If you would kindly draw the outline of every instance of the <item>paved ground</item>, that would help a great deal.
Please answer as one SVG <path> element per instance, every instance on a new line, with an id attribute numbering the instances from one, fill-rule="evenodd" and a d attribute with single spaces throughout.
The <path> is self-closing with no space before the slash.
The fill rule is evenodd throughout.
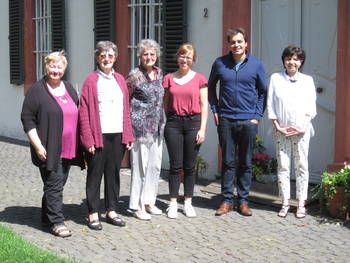
<path id="1" fill-rule="evenodd" d="M 31 165 L 28 147 L 21 145 L 0 141 L 0 223 L 11 228 L 17 233 L 38 246 L 58 254 L 72 258 L 82 262 L 246 262 L 350 262 L 350 225 L 346 222 L 330 219 L 319 215 L 318 209 L 311 209 L 312 214 L 301 220 L 296 219 L 291 212 L 285 220 L 276 216 L 277 208 L 273 206 L 251 203 L 254 213 L 253 217 L 243 217 L 236 212 L 220 217 L 215 217 L 214 212 L 220 201 L 216 195 L 207 191 L 205 186 L 196 186 L 194 202 L 198 217 L 190 219 L 181 214 L 177 219 L 168 219 L 165 215 L 155 216 L 148 222 L 140 221 L 132 217 L 127 211 L 129 191 L 130 171 L 124 169 L 121 178 L 121 191 L 120 212 L 127 222 L 127 228 L 118 228 L 103 222 L 103 232 L 92 231 L 86 226 L 85 185 L 86 172 L 72 169 L 64 194 L 64 211 L 67 218 L 66 223 L 74 232 L 72 237 L 65 239 L 55 237 L 40 226 L 40 202 L 42 194 L 42 183 L 37 169 Z M 158 206 L 164 210 L 168 203 L 167 196 L 168 190 L 166 180 L 161 180 L 159 187 Z"/>

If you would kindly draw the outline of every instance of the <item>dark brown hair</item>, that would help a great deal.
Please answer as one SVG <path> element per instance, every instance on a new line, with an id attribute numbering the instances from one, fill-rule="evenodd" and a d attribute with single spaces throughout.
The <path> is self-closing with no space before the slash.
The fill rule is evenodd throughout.
<path id="1" fill-rule="evenodd" d="M 297 56 L 297 57 L 301 62 L 300 70 L 304 64 L 306 57 L 305 51 L 301 48 L 296 46 L 291 45 L 287 47 L 283 50 L 281 57 L 283 65 L 284 65 L 284 61 L 286 57 L 291 57 L 295 55 Z"/>
<path id="2" fill-rule="evenodd" d="M 242 28 L 238 28 L 234 29 L 228 29 L 227 34 L 227 41 L 230 43 L 232 39 L 232 37 L 240 33 L 243 35 L 245 42 L 248 42 L 248 35 L 246 31 Z"/>

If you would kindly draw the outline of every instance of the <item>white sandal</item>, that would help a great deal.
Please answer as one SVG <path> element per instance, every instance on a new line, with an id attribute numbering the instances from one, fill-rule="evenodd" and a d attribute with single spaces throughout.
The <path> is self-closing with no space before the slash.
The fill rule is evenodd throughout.
<path id="1" fill-rule="evenodd" d="M 296 217 L 300 219 L 305 217 L 306 215 L 306 211 L 305 206 L 298 206 L 297 208 Z"/>
<path id="2" fill-rule="evenodd" d="M 290 206 L 291 205 L 282 205 L 282 207 L 278 214 L 279 217 L 281 217 L 285 218 L 287 216 Z"/>

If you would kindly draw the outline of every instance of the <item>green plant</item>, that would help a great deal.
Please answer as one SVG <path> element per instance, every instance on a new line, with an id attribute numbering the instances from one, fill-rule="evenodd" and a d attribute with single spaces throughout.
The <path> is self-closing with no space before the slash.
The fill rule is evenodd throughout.
<path id="1" fill-rule="evenodd" d="M 321 183 L 317 185 L 312 189 L 314 193 L 314 198 L 318 199 L 320 203 L 322 208 L 323 208 L 329 205 L 328 203 L 330 199 L 334 198 L 338 191 L 339 187 L 343 187 L 346 198 L 350 198 L 350 166 L 346 165 L 345 167 L 338 172 L 323 172 L 322 177 Z"/>
<path id="2" fill-rule="evenodd" d="M 332 173 L 327 172 L 323 173 L 322 178 L 321 184 L 317 185 L 316 188 L 319 192 L 324 192 L 326 198 L 327 197 L 331 198 L 336 194 L 337 188 L 338 187 L 344 187 L 345 189 L 346 194 L 350 197 L 350 165 L 346 165 L 345 167 L 338 172 L 330 172 Z"/>
<path id="3" fill-rule="evenodd" d="M 209 167 L 209 165 L 206 161 L 201 155 L 197 155 L 196 162 L 196 172 L 197 178 L 199 175 L 203 175 Z"/>

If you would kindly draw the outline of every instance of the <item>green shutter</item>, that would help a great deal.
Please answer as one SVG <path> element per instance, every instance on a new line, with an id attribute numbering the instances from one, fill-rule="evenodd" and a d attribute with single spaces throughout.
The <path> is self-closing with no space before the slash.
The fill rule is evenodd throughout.
<path id="1" fill-rule="evenodd" d="M 163 65 L 165 73 L 177 71 L 177 64 L 175 56 L 177 50 L 179 46 L 187 41 L 187 35 L 186 14 L 187 8 L 185 0 L 164 0 L 163 3 L 164 20 L 163 27 L 163 42 L 164 46 L 163 55 Z"/>
<path id="2" fill-rule="evenodd" d="M 51 0 L 51 4 L 52 26 L 52 50 L 54 51 L 58 51 L 64 49 L 65 49 L 66 45 L 65 40 L 65 0 Z"/>
<path id="3" fill-rule="evenodd" d="M 95 40 L 95 44 L 99 41 L 105 40 L 109 40 L 110 41 L 115 42 L 115 4 L 116 0 L 94 0 L 94 26 Z"/>
<path id="4" fill-rule="evenodd" d="M 22 0 L 9 0 L 9 48 L 10 70 L 10 83 L 13 84 L 19 85 L 23 84 L 24 80 L 24 67 L 23 63 L 24 59 L 23 40 L 23 4 Z"/>

